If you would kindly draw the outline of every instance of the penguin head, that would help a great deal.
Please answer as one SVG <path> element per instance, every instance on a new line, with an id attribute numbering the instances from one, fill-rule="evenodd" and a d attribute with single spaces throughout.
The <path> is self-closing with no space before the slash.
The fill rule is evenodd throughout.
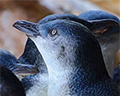
<path id="1" fill-rule="evenodd" d="M 104 39 L 104 42 L 106 39 L 106 43 L 107 42 L 111 40 L 109 39 L 114 40 L 116 37 L 118 40 L 119 36 L 118 38 L 119 34 L 120 20 L 119 21 L 118 17 L 113 14 L 111 14 L 107 12 L 98 10 L 93 10 L 95 11 L 91 10 L 93 11 L 88 11 L 84 12 L 79 15 L 78 14 L 78 18 L 79 18 L 92 23 L 94 25 L 90 26 L 90 28 L 91 30 L 95 36 L 99 39 Z M 108 39 L 110 40 L 107 40 Z"/>
<path id="2" fill-rule="evenodd" d="M 91 30 L 91 32 L 99 39 L 100 36 L 100 40 L 99 41 L 101 42 L 106 40 L 106 42 L 110 41 L 111 43 L 110 38 L 113 41 L 113 40 L 116 41 L 116 39 L 115 38 L 111 38 L 112 37 L 119 36 L 115 34 L 115 32 L 119 32 L 117 31 L 116 30 L 113 35 L 114 35 L 116 36 L 112 36 L 111 34 L 106 34 L 106 32 L 102 35 L 101 36 L 102 32 L 106 31 L 106 29 L 107 29 L 109 25 L 117 25 L 117 22 L 115 21 L 119 21 L 115 18 L 114 19 L 116 20 L 110 19 L 108 19 L 106 15 L 108 14 L 102 11 L 98 12 L 100 11 L 87 11 L 89 12 L 85 12 L 79 15 L 78 17 L 74 15 L 70 14 L 56 14 L 47 16 L 39 21 L 37 24 L 42 24 L 55 20 L 69 20 L 74 21 L 80 23 L 81 23 Z M 38 64 L 39 61 L 43 66 L 42 62 L 43 64 L 44 62 L 42 60 L 42 57 L 40 55 L 40 54 L 37 49 L 35 45 L 34 47 L 34 44 L 29 38 L 27 44 L 26 42 L 26 47 L 24 53 L 18 60 L 18 61 L 23 62 L 25 61 L 26 63 L 35 64 L 33 63 Z M 112 18 L 116 16 L 111 15 L 111 19 Z M 36 54 L 37 55 L 33 57 L 32 54 Z M 97 13 L 101 13 L 100 15 L 96 15 Z M 101 17 L 102 15 L 101 14 L 105 15 L 102 17 Z M 96 16 L 93 16 L 94 14 Z M 108 32 L 110 33 L 112 31 Z M 32 59 L 32 60 L 30 59 L 31 57 Z M 38 58 L 39 58 L 39 60 L 37 59 Z M 93 15 L 91 15 L 92 13 Z M 108 17 L 110 17 L 109 15 Z M 40 61 L 40 59 L 40 57 L 41 59 Z M 27 25 L 26 26 L 27 28 Z M 29 26 L 28 27 L 29 29 Z M 117 28 L 118 30 L 118 27 Z M 111 36 L 108 36 L 109 35 Z"/>
<path id="3" fill-rule="evenodd" d="M 29 38 L 30 38 L 35 42 L 37 42 L 34 44 L 37 44 L 38 49 L 39 48 L 45 49 L 45 51 L 43 51 L 43 53 L 45 53 L 47 57 L 51 56 L 56 59 L 55 57 L 59 58 L 60 53 L 61 54 L 60 52 L 64 51 L 65 47 L 65 43 L 66 44 L 68 43 L 65 41 L 74 42 L 69 40 L 72 40 L 69 38 L 73 38 L 70 36 L 72 36 L 72 32 L 70 32 L 68 31 L 70 30 L 72 31 L 74 29 L 69 26 L 70 25 L 72 25 L 73 24 L 73 26 L 72 26 L 73 28 L 74 24 L 74 22 L 73 21 L 65 20 L 55 20 L 48 22 L 44 24 L 35 24 L 33 25 L 31 22 L 32 26 L 37 26 L 36 27 L 36 28 L 32 30 L 36 30 L 33 35 L 31 30 L 31 33 L 28 29 L 27 32 L 30 32 L 30 35 L 29 33 L 27 34 Z M 25 21 L 19 21 L 16 23 L 21 23 L 21 22 L 26 24 L 27 23 L 29 22 Z M 18 25 L 16 25 L 19 27 L 22 27 Z M 21 29 L 24 31 L 25 31 L 23 28 Z M 62 42 L 63 40 L 64 42 L 64 43 Z M 66 35 L 69 34 L 71 35 Z M 75 43 L 70 43 L 73 44 Z M 42 55 L 42 51 L 41 53 Z M 63 38 L 64 37 L 66 38 Z"/>
<path id="4" fill-rule="evenodd" d="M 42 55 L 45 61 L 49 67 L 50 68 L 54 67 L 55 63 L 60 65 L 56 65 L 59 66 L 59 70 L 62 66 L 62 68 L 66 68 L 69 66 L 79 66 L 79 64 L 86 66 L 83 64 L 93 64 L 92 67 L 93 67 L 92 70 L 95 70 L 100 72 L 98 73 L 106 72 L 103 59 L 102 56 L 100 47 L 97 41 L 88 28 L 82 24 L 72 20 L 56 19 L 57 20 L 52 20 L 42 24 L 25 21 L 22 20 L 15 22 L 13 26 L 18 29 L 26 33 L 28 37 L 32 39 L 36 45 L 38 49 Z M 77 62 L 73 65 L 70 62 L 75 62 L 73 61 Z M 90 71 L 91 69 L 89 68 L 88 70 Z M 95 63 L 96 65 L 96 66 L 94 65 Z M 96 57 L 95 59 L 93 58 Z M 92 65 L 87 65 L 90 66 Z M 67 63 L 69 62 L 69 64 Z M 101 71 L 102 70 L 104 71 Z"/>

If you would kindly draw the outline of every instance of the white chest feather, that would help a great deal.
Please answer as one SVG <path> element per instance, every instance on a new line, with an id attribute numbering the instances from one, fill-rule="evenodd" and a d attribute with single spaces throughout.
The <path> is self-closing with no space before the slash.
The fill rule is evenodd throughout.
<path id="1" fill-rule="evenodd" d="M 46 74 L 41 75 L 40 73 L 39 80 L 33 84 L 35 85 L 33 86 L 28 90 L 27 89 L 26 96 L 47 96 L 48 86 L 48 75 Z"/>

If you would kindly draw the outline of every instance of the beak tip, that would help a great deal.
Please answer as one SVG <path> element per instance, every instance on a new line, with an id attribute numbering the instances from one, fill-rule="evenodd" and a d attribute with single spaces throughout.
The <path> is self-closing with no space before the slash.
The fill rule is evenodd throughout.
<path id="1" fill-rule="evenodd" d="M 12 26 L 16 28 L 16 21 Z"/>
<path id="2" fill-rule="evenodd" d="M 18 25 L 19 27 L 22 23 L 20 19 L 19 21 L 16 21 L 13 25 L 13 27 L 17 28 Z"/>

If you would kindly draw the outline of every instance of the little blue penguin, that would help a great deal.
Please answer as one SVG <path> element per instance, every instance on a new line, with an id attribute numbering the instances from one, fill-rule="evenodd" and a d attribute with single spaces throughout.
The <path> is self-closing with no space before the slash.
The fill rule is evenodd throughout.
<path id="1" fill-rule="evenodd" d="M 29 38 L 33 40 L 44 60 L 48 70 L 49 77 L 48 92 L 48 96 L 119 96 L 120 89 L 118 85 L 110 78 L 106 69 L 99 44 L 95 37 L 93 36 L 91 31 L 82 23 L 82 20 L 78 22 L 74 20 L 67 19 L 61 18 L 63 19 L 57 19 L 48 21 L 40 24 L 41 23 L 34 23 L 22 20 L 15 22 L 13 26 L 18 29 L 26 33 Z"/>
<path id="2" fill-rule="evenodd" d="M 41 95 L 43 96 L 44 93 L 44 96 L 46 96 L 45 92 L 46 94 L 47 90 L 46 92 L 47 88 L 48 80 L 48 74 L 46 66 L 43 59 L 42 58 L 41 54 L 40 53 L 33 42 L 30 38 L 28 38 L 25 48 L 24 52 L 20 58 L 19 57 L 18 62 L 22 63 L 26 63 L 34 65 L 34 64 L 38 66 L 40 70 L 40 73 L 33 75 L 25 76 L 27 77 L 23 78 L 21 82 L 22 82 L 24 87 L 27 94 L 27 96 L 39 96 L 39 94 L 43 94 Z M 53 20 L 60 19 L 67 19 L 79 22 L 81 21 L 82 23 L 86 25 L 90 25 L 90 23 L 83 21 L 85 20 L 81 20 L 77 18 L 75 17 L 77 16 L 70 14 L 53 14 L 55 15 L 51 15 L 44 18 L 37 23 L 42 24 Z M 39 77 L 41 78 L 38 78 Z"/>
<path id="3" fill-rule="evenodd" d="M 95 36 L 96 34 L 96 39 L 97 39 L 100 45 L 102 50 L 103 56 L 107 70 L 110 76 L 113 78 L 114 62 L 114 58 L 116 53 L 120 47 L 118 46 L 120 43 L 120 34 L 119 36 L 120 32 L 119 30 L 120 26 L 120 20 L 114 15 L 104 11 L 100 11 L 98 10 L 96 11 L 87 11 L 83 13 L 81 13 L 78 17 L 81 19 L 89 21 L 87 22 L 91 22 L 93 23 L 101 21 L 110 20 L 114 21 L 118 23 L 118 25 L 109 24 L 109 27 L 107 24 L 107 27 L 99 30 L 99 29 L 95 31 L 94 32 L 94 28 L 90 31 L 92 31 Z"/>
<path id="4" fill-rule="evenodd" d="M 46 65 L 40 53 L 34 43 L 30 38 L 28 38 L 25 48 L 24 52 L 20 57 L 18 60 L 19 61 L 17 62 L 30 64 L 38 66 L 38 68 L 40 71 L 38 74 L 32 75 L 27 76 L 22 79 L 21 81 L 23 85 L 26 92 L 26 95 L 29 96 L 37 96 L 41 95 L 43 96 L 47 96 L 48 82 L 48 73 Z M 44 18 L 37 23 L 40 23 L 47 22 L 54 19 L 60 19 L 64 18 L 65 19 L 71 19 L 76 20 L 79 18 L 76 18 L 76 16 L 69 14 L 65 14 L 61 15 L 55 14 L 56 15 L 51 15 L 45 18 Z"/>
<path id="5" fill-rule="evenodd" d="M 0 65 L 1 65 L 12 71 L 14 74 L 19 75 L 25 75 L 38 73 L 39 71 L 36 66 L 27 64 L 18 63 L 17 60 L 17 59 L 13 54 L 6 50 L 0 49 Z"/>
<path id="6" fill-rule="evenodd" d="M 0 63 L 0 96 L 26 96 L 25 93 L 25 91 L 21 83 L 17 77 L 8 69 L 2 66 L 1 65 Z"/>

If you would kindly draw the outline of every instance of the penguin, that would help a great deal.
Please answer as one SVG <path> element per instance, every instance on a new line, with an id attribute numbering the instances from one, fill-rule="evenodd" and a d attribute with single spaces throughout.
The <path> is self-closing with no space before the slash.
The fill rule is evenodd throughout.
<path id="1" fill-rule="evenodd" d="M 17 59 L 13 54 L 6 50 L 2 49 L 0 49 L 0 65 L 4 66 L 5 67 L 10 70 L 19 77 L 20 75 L 24 75 L 35 74 L 39 72 L 39 71 L 36 66 L 28 64 L 24 64 L 20 63 L 17 62 Z"/>
<path id="2" fill-rule="evenodd" d="M 93 34 L 97 37 L 96 38 L 98 41 L 100 45 L 102 50 L 103 56 L 107 70 L 109 74 L 111 77 L 112 78 L 113 78 L 114 64 L 114 58 L 116 53 L 119 49 L 120 47 L 118 46 L 120 41 L 120 34 L 119 36 L 120 32 L 119 29 L 120 27 L 120 20 L 114 15 L 107 12 L 98 10 L 93 10 L 95 11 L 91 10 L 93 11 L 87 11 L 82 13 L 78 16 L 79 18 L 87 21 L 95 23 L 93 22 L 95 22 L 107 20 L 112 20 L 118 23 L 119 25 L 119 26 L 117 25 L 111 25 L 107 26 L 107 28 L 100 30 L 95 30 L 97 31 L 92 30 Z"/>
<path id="3" fill-rule="evenodd" d="M 46 66 L 44 60 L 43 60 L 41 55 L 37 48 L 36 47 L 33 41 L 29 38 L 28 38 L 25 48 L 24 52 L 20 57 L 18 60 L 18 62 L 22 63 L 26 63 L 33 64 L 37 65 L 40 71 L 41 72 L 42 70 L 42 73 L 38 73 L 38 74 L 26 76 L 26 77 L 21 80 L 23 81 L 21 81 L 24 87 L 27 94 L 27 96 L 39 96 L 39 94 L 43 94 L 41 95 L 43 96 L 44 93 L 44 96 L 46 96 L 45 92 L 46 94 L 47 92 L 48 78 L 48 74 Z M 43 24 L 43 23 L 51 21 L 57 19 L 68 19 L 76 21 L 80 22 L 79 21 L 78 17 L 77 19 L 76 16 L 69 14 L 64 14 L 58 15 L 60 14 L 56 14 L 54 15 L 49 16 L 45 18 L 44 18 L 37 23 L 42 24 Z M 82 21 L 84 24 L 88 25 L 91 23 L 85 22 L 85 23 Z M 42 77 L 40 78 L 38 80 L 38 77 Z M 36 90 L 36 91 L 34 90 L 35 88 Z M 44 79 L 41 79 L 42 78 Z M 40 91 L 37 91 L 38 90 Z"/>
<path id="4" fill-rule="evenodd" d="M 36 67 L 41 71 L 38 74 L 25 76 L 21 81 L 23 85 L 26 92 L 26 95 L 29 96 L 37 96 L 41 95 L 43 96 L 47 96 L 48 84 L 48 73 L 46 65 L 41 55 L 33 41 L 29 38 L 28 38 L 25 48 L 24 52 L 23 53 L 18 60 L 19 63 L 25 63 L 30 64 L 38 66 Z M 39 24 L 43 24 L 41 23 L 47 22 L 54 19 L 58 19 L 62 18 L 67 19 L 72 19 L 76 21 L 79 18 L 76 18 L 76 16 L 69 14 L 61 14 L 61 16 L 60 16 L 57 14 L 53 15 L 49 16 L 51 17 L 47 17 L 45 20 L 44 18 L 37 23 Z"/>
<path id="5" fill-rule="evenodd" d="M 33 40 L 33 41 L 37 47 L 43 58 L 47 67 L 49 76 L 48 95 L 49 96 L 119 96 L 119 94 L 120 90 L 118 85 L 110 78 L 106 69 L 105 66 L 100 47 L 98 42 L 91 32 L 85 25 L 85 24 L 89 22 L 84 22 L 84 24 L 83 24 L 82 20 L 78 22 L 74 19 L 74 20 L 70 19 L 61 18 L 59 19 L 55 19 L 46 21 L 48 22 L 38 23 L 34 23 L 22 20 L 15 22 L 13 26 L 19 30 L 24 32 L 29 38 Z M 49 16 L 44 18 L 45 21 L 46 19 L 45 18 L 50 18 L 49 17 Z M 103 24 L 107 23 L 103 21 L 102 24 L 105 23 Z M 99 28 L 100 25 L 96 26 Z M 41 21 L 42 22 L 43 18 Z M 94 26 L 90 27 L 91 28 Z"/>
<path id="6" fill-rule="evenodd" d="M 0 96 L 26 96 L 25 93 L 25 91 L 21 83 L 17 77 L 8 69 L 4 67 L 0 64 Z"/>

